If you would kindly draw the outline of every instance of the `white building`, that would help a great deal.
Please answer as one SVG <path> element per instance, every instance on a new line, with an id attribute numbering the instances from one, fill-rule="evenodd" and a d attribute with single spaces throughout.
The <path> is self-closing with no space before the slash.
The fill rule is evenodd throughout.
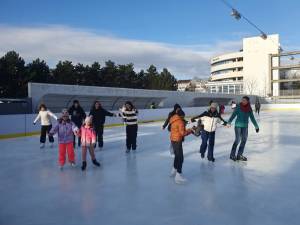
<path id="1" fill-rule="evenodd" d="M 211 59 L 211 73 L 210 82 L 207 83 L 208 90 L 212 93 L 244 94 L 264 96 L 269 96 L 271 88 L 270 69 L 271 71 L 270 62 L 270 54 L 279 54 L 279 34 L 268 35 L 266 40 L 259 37 L 243 38 L 243 50 L 227 54 L 220 55 Z M 278 92 L 278 85 L 273 84 L 273 93 Z M 273 60 L 273 65 L 276 64 Z"/>
<path id="2" fill-rule="evenodd" d="M 178 85 L 177 90 L 178 91 L 182 91 L 182 92 L 187 90 L 187 89 L 189 86 L 191 82 L 191 80 L 178 80 L 177 85 Z"/>

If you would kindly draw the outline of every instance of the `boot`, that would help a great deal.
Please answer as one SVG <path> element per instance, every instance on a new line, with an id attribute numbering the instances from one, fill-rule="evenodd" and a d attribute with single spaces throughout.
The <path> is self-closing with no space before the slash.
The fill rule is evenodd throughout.
<path id="1" fill-rule="evenodd" d="M 95 159 L 93 160 L 92 161 L 92 162 L 95 166 L 100 167 L 100 163 Z"/>
<path id="2" fill-rule="evenodd" d="M 201 152 L 200 152 L 202 160 L 205 156 L 205 153 Z"/>
<path id="3" fill-rule="evenodd" d="M 177 170 L 173 167 L 170 174 L 170 177 L 175 177 Z"/>
<path id="4" fill-rule="evenodd" d="M 208 158 L 208 161 L 215 162 L 215 158 Z"/>
<path id="5" fill-rule="evenodd" d="M 242 155 L 238 155 L 237 158 L 237 160 L 242 161 L 247 161 L 247 158 L 246 157 Z"/>
<path id="6" fill-rule="evenodd" d="M 86 161 L 83 161 L 82 163 L 82 167 L 81 168 L 83 172 L 85 170 L 87 165 Z"/>
<path id="7" fill-rule="evenodd" d="M 185 181 L 186 183 L 186 179 L 182 176 L 183 175 L 177 172 L 175 176 L 175 183 L 180 184 L 184 183 Z"/>
<path id="8" fill-rule="evenodd" d="M 230 156 L 230 158 L 231 160 L 236 161 L 237 160 L 236 156 Z"/>

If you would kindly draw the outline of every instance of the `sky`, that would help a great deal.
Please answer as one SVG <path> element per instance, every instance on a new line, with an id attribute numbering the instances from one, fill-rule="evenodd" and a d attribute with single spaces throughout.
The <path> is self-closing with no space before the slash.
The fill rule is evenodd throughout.
<path id="1" fill-rule="evenodd" d="M 0 0 L 0 56 L 11 50 L 17 51 L 28 62 L 39 57 L 44 60 L 53 68 L 59 60 L 70 60 L 75 64 L 79 62 L 87 64 L 97 61 L 103 65 L 105 61 L 110 60 L 114 61 L 118 64 L 134 63 L 136 70 L 146 69 L 153 63 L 159 70 L 166 67 L 179 79 L 186 79 L 195 77 L 208 78 L 210 67 L 209 62 L 211 57 L 228 52 L 241 50 L 242 38 L 259 35 L 258 31 L 242 20 L 238 21 L 230 16 L 230 10 L 219 0 L 108 0 L 87 0 L 83 1 L 57 0 L 42 1 L 38 0 Z M 284 50 L 300 50 L 300 43 L 299 14 L 300 0 L 227 0 L 231 4 L 268 34 L 280 33 L 280 43 Z"/>

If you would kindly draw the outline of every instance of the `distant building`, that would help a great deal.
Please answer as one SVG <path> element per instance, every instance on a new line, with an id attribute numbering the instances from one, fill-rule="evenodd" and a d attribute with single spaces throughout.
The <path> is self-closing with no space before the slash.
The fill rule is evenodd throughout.
<path id="1" fill-rule="evenodd" d="M 186 91 L 189 86 L 191 82 L 191 80 L 178 80 L 177 84 L 178 84 L 177 92 L 178 91 Z"/>
<path id="2" fill-rule="evenodd" d="M 207 92 L 207 88 L 206 85 L 207 81 L 206 80 L 198 79 L 194 79 L 190 80 L 178 80 L 178 91 L 187 91 L 196 92 L 205 93 Z"/>
<path id="3" fill-rule="evenodd" d="M 211 73 L 210 80 L 206 85 L 208 88 L 208 92 L 213 93 L 240 94 L 244 94 L 264 96 L 268 96 L 272 95 L 271 91 L 271 81 L 270 76 L 271 72 L 270 61 L 270 54 L 279 54 L 279 34 L 268 35 L 267 39 L 262 39 L 259 35 L 258 37 L 244 38 L 243 41 L 243 50 L 236 52 L 220 55 L 211 59 Z M 277 90 L 279 86 L 273 84 L 273 89 Z M 273 60 L 273 64 L 278 64 L 278 58 L 276 63 Z"/>

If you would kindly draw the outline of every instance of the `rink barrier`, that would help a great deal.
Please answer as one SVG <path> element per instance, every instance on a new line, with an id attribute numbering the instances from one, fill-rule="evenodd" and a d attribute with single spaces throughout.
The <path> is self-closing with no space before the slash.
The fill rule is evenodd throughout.
<path id="1" fill-rule="evenodd" d="M 33 121 L 38 114 L 16 114 L 14 115 L 0 115 L 0 139 L 15 138 L 29 136 L 38 135 L 40 132 L 40 124 L 33 125 Z M 168 114 L 173 108 L 164 108 L 162 109 L 145 109 L 139 110 L 139 114 L 138 119 L 140 124 L 145 123 L 162 121 L 166 119 Z M 206 107 L 186 107 L 188 108 L 183 108 L 185 112 L 187 117 L 198 115 L 208 108 Z M 106 117 L 105 127 L 123 126 L 122 119 L 119 117 Z M 57 121 L 52 120 L 53 126 Z M 117 113 L 119 111 L 111 111 Z M 55 114 L 58 116 L 60 114 Z"/>

